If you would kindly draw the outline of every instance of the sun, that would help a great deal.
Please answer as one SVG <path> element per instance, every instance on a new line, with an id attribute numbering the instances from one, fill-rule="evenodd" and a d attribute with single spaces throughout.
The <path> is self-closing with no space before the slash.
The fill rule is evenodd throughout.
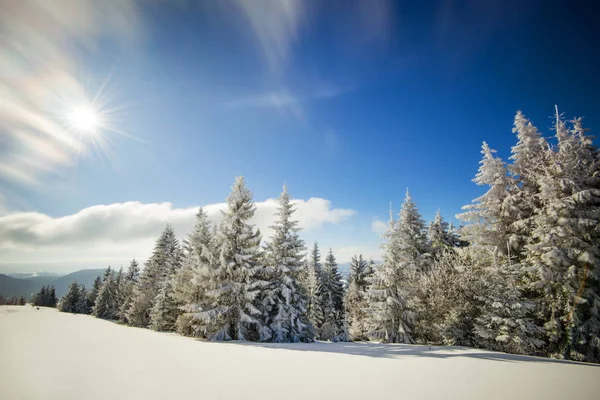
<path id="1" fill-rule="evenodd" d="M 100 123 L 98 113 L 91 108 L 87 107 L 77 107 L 73 109 L 68 118 L 70 123 L 73 128 L 83 133 L 94 133 L 98 128 Z"/>

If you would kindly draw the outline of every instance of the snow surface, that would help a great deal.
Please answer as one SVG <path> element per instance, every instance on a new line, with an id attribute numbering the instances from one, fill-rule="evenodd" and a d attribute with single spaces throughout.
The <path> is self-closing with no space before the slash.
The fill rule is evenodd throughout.
<path id="1" fill-rule="evenodd" d="M 30 399 L 268 399 L 292 398 L 303 399 L 406 399 L 426 398 L 484 399 L 564 399 L 568 398 L 597 399 L 600 392 L 600 366 L 530 357 L 517 356 L 480 350 L 454 347 L 432 347 L 413 345 L 388 345 L 363 343 L 263 344 L 234 342 L 224 343 L 205 342 L 172 334 L 128 327 L 89 316 L 61 313 L 51 309 L 37 309 L 27 306 L 1 306 L 0 311 L 0 398 L 13 400 Z"/>

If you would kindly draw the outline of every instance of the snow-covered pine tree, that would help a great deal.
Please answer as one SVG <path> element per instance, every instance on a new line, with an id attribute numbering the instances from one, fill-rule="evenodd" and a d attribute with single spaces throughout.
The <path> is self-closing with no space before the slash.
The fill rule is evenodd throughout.
<path id="1" fill-rule="evenodd" d="M 344 299 L 344 290 L 343 285 L 336 260 L 332 250 L 330 248 L 323 266 L 321 285 L 321 302 L 323 309 L 323 315 L 324 321 L 320 329 L 320 339 L 324 340 L 339 341 L 346 340 L 344 329 L 345 320 Z"/>
<path id="2" fill-rule="evenodd" d="M 131 261 L 123 280 L 121 293 L 122 299 L 122 303 L 119 309 L 118 316 L 121 321 L 127 322 L 127 313 L 132 304 L 133 292 L 134 288 L 138 281 L 140 272 L 139 265 L 135 258 Z"/>
<path id="3" fill-rule="evenodd" d="M 175 275 L 173 279 L 173 296 L 183 312 L 178 318 L 176 323 L 177 331 L 187 336 L 205 336 L 204 322 L 193 315 L 206 308 L 208 304 L 207 291 L 213 289 L 213 272 L 217 264 L 217 255 L 215 251 L 215 234 L 213 230 L 214 225 L 209 221 L 206 213 L 200 208 L 196 216 L 196 223 L 193 230 L 189 235 L 186 241 L 182 267 Z"/>
<path id="4" fill-rule="evenodd" d="M 46 302 L 46 306 L 48 307 L 55 308 L 58 302 L 58 300 L 56 296 L 56 292 L 54 284 L 49 286 L 47 301 Z"/>
<path id="5" fill-rule="evenodd" d="M 471 274 L 471 289 L 474 294 L 478 316 L 474 323 L 474 343 L 478 347 L 518 354 L 537 354 L 545 343 L 543 339 L 544 330 L 531 318 L 535 304 L 523 298 L 520 288 L 518 284 L 521 277 L 519 266 L 511 263 L 507 256 L 499 254 L 497 250 L 490 247 L 484 248 L 479 247 L 472 249 L 478 264 L 466 273 Z M 492 251 L 491 255 L 477 255 L 483 251 Z"/>
<path id="6" fill-rule="evenodd" d="M 317 242 L 315 242 L 305 264 L 306 271 L 304 284 L 307 296 L 307 314 L 309 323 L 313 326 L 315 336 L 320 338 L 320 328 L 324 322 L 323 317 L 322 296 L 321 291 L 322 287 L 321 283 L 322 279 L 322 270 L 319 246 Z"/>
<path id="7" fill-rule="evenodd" d="M 274 340 L 274 336 L 271 327 L 276 316 L 277 312 L 277 305 L 279 301 L 279 296 L 278 292 L 279 288 L 275 266 L 270 262 L 267 249 L 268 243 L 264 247 L 260 247 L 257 253 L 257 263 L 262 266 L 257 271 L 255 278 L 263 282 L 260 289 L 260 293 L 257 298 L 257 307 L 261 313 L 259 318 L 261 321 L 261 326 L 259 334 L 259 340 L 265 342 Z"/>
<path id="8" fill-rule="evenodd" d="M 399 217 L 398 226 L 398 231 L 401 255 L 401 266 L 408 271 L 408 277 L 411 287 L 409 291 L 410 295 L 407 302 L 414 315 L 413 340 L 418 339 L 424 340 L 425 336 L 418 328 L 424 324 L 419 324 L 423 317 L 419 312 L 428 308 L 427 297 L 420 293 L 416 284 L 422 277 L 430 272 L 432 264 L 426 234 L 425 223 L 415 203 L 407 190 L 405 199 L 402 205 Z M 439 224 L 443 223 L 440 216 Z"/>
<path id="9" fill-rule="evenodd" d="M 119 316 L 119 311 L 123 305 L 124 301 L 125 291 L 125 276 L 122 265 L 119 270 L 115 275 L 115 279 L 116 301 L 116 309 L 117 307 L 116 315 L 117 319 Z"/>
<path id="10" fill-rule="evenodd" d="M 79 290 L 79 297 L 78 302 L 76 308 L 77 309 L 77 313 L 86 314 L 90 314 L 92 310 L 88 301 L 89 293 L 85 286 L 86 285 L 81 284 Z"/>
<path id="11" fill-rule="evenodd" d="M 526 228 L 515 223 L 519 216 L 526 217 L 526 206 L 534 203 L 520 192 L 528 177 L 517 175 L 509 176 L 504 162 L 493 155 L 494 151 L 484 142 L 482 148 L 483 158 L 474 182 L 480 185 L 486 185 L 490 187 L 485 194 L 474 200 L 472 205 L 463 207 L 467 212 L 456 216 L 471 223 L 461 230 L 473 247 L 470 252 L 473 262 L 470 268 L 464 271 L 464 275 L 471 283 L 470 290 L 475 293 L 473 303 L 478 315 L 474 325 L 475 345 L 517 353 L 536 352 L 543 343 L 540 339 L 540 328 L 532 318 L 534 304 L 523 295 L 524 267 L 516 262 L 519 249 L 525 241 L 524 236 L 514 235 L 515 232 L 527 232 Z M 526 175 L 531 169 L 526 170 L 525 153 L 530 160 L 534 155 L 525 149 L 525 140 L 522 134 L 518 150 L 514 149 L 513 160 L 522 160 L 520 167 L 514 170 Z M 517 114 L 516 129 L 528 133 L 531 143 L 537 132 Z"/>
<path id="12" fill-rule="evenodd" d="M 118 289 L 116 285 L 116 279 L 114 271 L 109 266 L 105 272 L 102 281 L 102 285 L 100 289 L 93 308 L 92 311 L 93 315 L 99 318 L 112 320 L 116 319 L 118 308 Z"/>
<path id="13" fill-rule="evenodd" d="M 171 281 L 170 279 L 166 279 L 163 283 L 161 288 L 155 299 L 153 307 L 150 313 L 150 328 L 159 331 L 171 331 L 175 329 L 175 325 L 179 314 L 178 309 L 178 305 L 173 295 L 173 291 Z"/>
<path id="14" fill-rule="evenodd" d="M 265 283 L 256 278 L 260 268 L 257 259 L 261 239 L 260 234 L 248 221 L 253 217 L 256 208 L 252 200 L 251 192 L 246 188 L 243 177 L 238 177 L 227 200 L 228 208 L 223 214 L 224 218 L 220 226 L 218 235 L 219 253 L 219 263 L 214 272 L 215 287 L 207 292 L 208 305 L 201 311 L 193 316 L 202 320 L 206 329 L 207 337 L 213 340 L 258 340 L 261 329 L 261 311 L 258 307 L 261 288 Z"/>
<path id="15" fill-rule="evenodd" d="M 353 256 L 350 265 L 350 270 L 348 290 L 346 292 L 345 301 L 349 335 L 352 340 L 368 340 L 367 311 L 368 305 L 366 296 L 368 288 L 368 283 L 373 271 L 371 265 L 363 257 L 361 253 L 359 256 Z"/>
<path id="16" fill-rule="evenodd" d="M 513 219 L 507 218 L 503 210 L 504 202 L 510 195 L 508 188 L 513 184 L 513 180 L 507 175 L 507 167 L 501 159 L 494 156 L 495 150 L 490 149 L 487 143 L 483 141 L 482 150 L 483 158 L 480 162 L 480 166 L 477 174 L 473 181 L 478 185 L 486 185 L 490 188 L 485 194 L 473 200 L 472 204 L 463 207 L 466 212 L 456 215 L 457 218 L 469 223 L 460 230 L 464 239 L 477 246 L 492 246 L 503 255 L 509 254 L 510 225 Z"/>
<path id="17" fill-rule="evenodd" d="M 165 229 L 156 243 L 152 256 L 146 261 L 146 265 L 140 276 L 140 278 L 133 290 L 132 302 L 127 314 L 128 323 L 134 326 L 147 327 L 150 323 L 150 312 L 153 308 L 155 299 L 161 289 L 164 285 L 165 280 L 170 279 L 179 268 L 181 263 L 181 252 L 178 241 L 171 225 L 167 224 Z"/>
<path id="18" fill-rule="evenodd" d="M 586 301 L 572 309 L 573 313 L 571 333 L 577 358 L 590 362 L 600 363 L 600 237 L 600 186 L 600 148 L 594 145 L 591 136 L 586 135 L 587 130 L 583 128 L 581 118 L 577 118 L 572 121 L 572 128 L 571 133 L 579 139 L 578 143 L 584 164 L 583 169 L 584 177 L 580 189 L 575 196 L 575 215 L 581 227 L 578 233 L 583 234 L 583 238 L 586 244 L 580 247 L 580 262 L 583 261 L 584 267 L 578 289 L 579 296 Z M 591 257 L 586 254 L 591 252 Z"/>
<path id="19" fill-rule="evenodd" d="M 42 286 L 39 292 L 34 295 L 33 298 L 34 305 L 39 306 L 49 307 L 53 308 L 57 306 L 58 301 L 55 294 L 55 288 L 52 284 L 47 286 Z"/>
<path id="20" fill-rule="evenodd" d="M 407 189 L 405 198 L 400 211 L 398 227 L 398 232 L 400 239 L 400 249 L 403 254 L 410 259 L 410 262 L 414 265 L 414 269 L 417 273 L 427 268 L 429 254 L 426 233 L 425 223 L 408 190 Z"/>
<path id="21" fill-rule="evenodd" d="M 90 314 L 95 302 L 98 294 L 102 284 L 102 279 L 99 275 L 94 281 L 91 289 L 88 294 L 87 299 L 87 303 L 89 311 L 90 309 Z"/>
<path id="22" fill-rule="evenodd" d="M 518 143 L 512 147 L 510 159 L 513 163 L 508 165 L 508 169 L 512 177 L 511 185 L 507 188 L 511 194 L 504 199 L 502 210 L 502 217 L 509 225 L 510 258 L 512 263 L 520 263 L 524 257 L 522 251 L 530 239 L 533 225 L 533 216 L 540 207 L 539 198 L 539 179 L 546 167 L 548 144 L 536 128 L 519 110 L 515 116 L 513 132 L 517 134 Z"/>
<path id="23" fill-rule="evenodd" d="M 557 142 L 556 151 L 548 151 L 549 165 L 539 179 L 541 208 L 535 217 L 531 244 L 527 245 L 527 263 L 537 271 L 537 280 L 533 285 L 543 290 L 541 305 L 550 344 L 548 352 L 555 357 L 599 362 L 600 332 L 598 280 L 600 259 L 600 192 L 598 160 L 598 152 L 581 126 L 581 120 L 573 120 L 571 131 L 557 112 L 555 127 Z"/>
<path id="24" fill-rule="evenodd" d="M 469 245 L 470 244 L 466 241 L 461 239 L 459 234 L 460 228 L 457 229 L 453 224 L 454 223 L 450 222 L 448 228 L 448 240 L 450 241 L 451 247 L 457 248 L 461 247 L 465 247 Z"/>
<path id="25" fill-rule="evenodd" d="M 271 227 L 274 231 L 271 242 L 267 244 L 266 253 L 267 265 L 273 270 L 272 282 L 274 286 L 275 302 L 269 323 L 269 327 L 271 331 L 271 340 L 275 342 L 309 342 L 313 340 L 314 333 L 307 316 L 307 297 L 299 282 L 302 265 L 302 253 L 305 248 L 304 243 L 298 236 L 298 222 L 291 219 L 295 210 L 285 185 L 278 200 L 279 206 L 275 214 L 278 218 L 275 224 Z"/>
<path id="26" fill-rule="evenodd" d="M 172 279 L 173 297 L 182 313 L 178 316 L 175 324 L 175 328 L 178 333 L 187 336 L 193 336 L 193 331 L 190 325 L 191 320 L 183 309 L 184 305 L 188 303 L 188 297 L 192 298 L 192 270 L 194 262 L 189 242 L 189 237 L 184 239 L 182 245 L 182 264 L 180 269 L 175 274 Z"/>
<path id="27" fill-rule="evenodd" d="M 428 234 L 429 246 L 433 253 L 438 253 L 443 250 L 447 248 L 454 247 L 453 240 L 448 231 L 449 227 L 448 223 L 443 220 L 439 208 L 436 213 L 435 219 L 430 223 L 429 228 Z"/>
<path id="28" fill-rule="evenodd" d="M 416 318 L 415 313 L 417 302 L 415 283 L 420 275 L 427 272 L 428 257 L 425 224 L 408 190 L 401 209 L 398 221 L 394 221 L 390 212 L 390 218 L 388 229 L 384 235 L 386 242 L 384 246 L 383 264 L 376 268 L 368 294 L 370 315 L 369 320 L 369 335 L 372 339 L 387 342 L 399 342 L 412 343 L 414 340 L 412 332 Z"/>
<path id="29" fill-rule="evenodd" d="M 72 282 L 69 286 L 68 292 L 65 294 L 58 304 L 59 311 L 73 313 L 80 313 L 80 303 L 81 291 L 80 285 L 76 282 Z"/>
<path id="30" fill-rule="evenodd" d="M 473 264 L 473 259 L 470 255 L 470 248 L 445 249 L 437 254 L 430 269 L 426 272 L 420 275 L 415 284 L 417 291 L 421 297 L 417 305 L 418 318 L 415 328 L 421 342 L 453 345 L 474 346 L 473 333 L 474 321 L 477 316 L 474 298 L 473 274 L 471 272 Z"/>

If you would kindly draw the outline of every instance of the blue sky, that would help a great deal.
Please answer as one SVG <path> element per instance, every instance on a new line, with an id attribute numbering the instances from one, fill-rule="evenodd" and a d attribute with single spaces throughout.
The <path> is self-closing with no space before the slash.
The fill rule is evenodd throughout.
<path id="1" fill-rule="evenodd" d="M 432 218 L 438 207 L 447 220 L 483 191 L 471 182 L 479 164 L 481 143 L 484 139 L 505 158 L 515 141 L 511 131 L 513 115 L 520 109 L 548 136 L 555 103 L 567 117 L 584 116 L 586 126 L 597 131 L 600 81 L 596 72 L 599 59 L 592 11 L 581 2 L 449 1 L 402 2 L 388 1 L 280 2 L 231 0 L 218 2 L 181 2 L 176 6 L 162 2 L 124 1 L 110 6 L 87 1 L 64 20 L 42 11 L 48 25 L 31 22 L 18 12 L 3 17 L 31 28 L 28 36 L 13 35 L 14 42 L 38 46 L 33 34 L 60 27 L 60 42 L 44 52 L 69 61 L 58 64 L 75 88 L 83 89 L 89 99 L 100 91 L 109 125 L 101 137 L 110 144 L 105 148 L 91 145 L 59 165 L 32 166 L 13 157 L 13 168 L 36 178 L 34 184 L 14 174 L 0 175 L 0 201 L 5 219 L 30 222 L 27 232 L 5 229 L 5 244 L 0 249 L 14 269 L 17 264 L 34 265 L 42 259 L 24 257 L 40 244 L 49 248 L 42 258 L 57 263 L 94 265 L 121 260 L 127 251 L 99 246 L 93 261 L 84 255 L 65 257 L 68 240 L 40 239 L 49 229 L 43 223 L 67 224 L 64 219 L 96 205 L 113 205 L 133 201 L 144 205 L 171 202 L 173 211 L 223 202 L 236 175 L 244 175 L 258 202 L 277 196 L 285 182 L 294 198 L 307 200 L 312 197 L 329 201 L 323 220 L 305 231 L 304 238 L 339 250 L 344 261 L 356 250 L 376 257 L 380 240 L 372 222 L 387 219 L 390 200 L 397 212 L 407 187 L 427 220 Z M 9 83 L 17 94 L 21 81 L 9 78 L 43 75 L 40 91 L 61 92 L 61 86 L 46 83 L 48 59 L 22 53 L 28 73 L 7 63 Z M 25 148 L 13 125 L 0 116 L 8 150 Z M 108 235 L 118 227 L 105 228 L 99 220 L 90 220 L 88 229 Z M 335 210 L 353 210 L 343 217 L 330 217 Z M 90 243 L 110 241 L 97 235 L 90 236 Z M 131 252 L 143 258 L 147 244 Z M 30 244 L 14 237 L 35 237 Z M 15 60 L 14 49 L 1 49 Z"/>

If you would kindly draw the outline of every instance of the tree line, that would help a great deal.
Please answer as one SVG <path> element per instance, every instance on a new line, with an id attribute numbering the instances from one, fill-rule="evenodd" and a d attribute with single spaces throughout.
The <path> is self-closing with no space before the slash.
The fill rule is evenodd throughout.
<path id="1" fill-rule="evenodd" d="M 0 295 L 0 305 L 25 305 L 26 301 L 24 297 L 15 296 L 9 297 L 8 298 Z"/>
<path id="2" fill-rule="evenodd" d="M 557 112 L 553 138 L 545 138 L 520 111 L 513 120 L 517 143 L 511 150 L 510 163 L 503 162 L 485 142 L 475 183 L 488 189 L 456 216 L 465 223 L 458 229 L 444 221 L 439 210 L 433 222 L 426 224 L 408 190 L 397 217 L 391 212 L 384 238 L 382 263 L 376 265 L 359 255 L 352 259 L 348 281 L 344 284 L 333 252 L 329 250 L 322 261 L 317 242 L 308 251 L 300 238 L 298 224 L 293 218 L 294 207 L 285 187 L 279 198 L 273 235 L 264 242 L 259 230 L 249 223 L 256 209 L 242 177 L 234 182 L 220 226 L 214 226 L 200 208 L 193 231 L 180 244 L 171 226 L 167 224 L 142 272 L 134 259 L 126 272 L 109 269 L 89 293 L 75 283 L 58 305 L 63 311 L 86 312 L 132 325 L 214 340 L 242 340 L 280 342 L 371 340 L 399 343 L 426 343 L 470 346 L 520 354 L 528 354 L 594 362 L 600 362 L 600 264 L 600 154 L 578 118 L 567 122 Z"/>
<path id="3" fill-rule="evenodd" d="M 33 295 L 32 300 L 32 305 L 37 306 L 52 307 L 52 308 L 56 307 L 58 300 L 56 295 L 55 288 L 53 285 L 42 286 L 39 292 Z"/>

